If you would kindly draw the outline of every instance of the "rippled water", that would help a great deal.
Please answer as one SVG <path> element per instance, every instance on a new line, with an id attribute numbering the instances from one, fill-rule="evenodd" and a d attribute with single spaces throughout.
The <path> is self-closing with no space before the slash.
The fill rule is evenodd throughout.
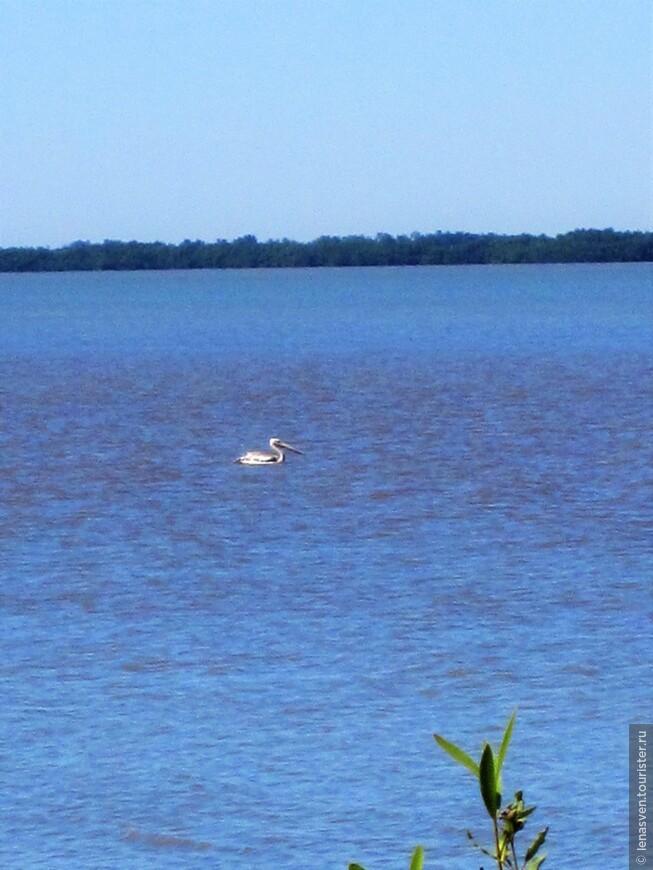
<path id="1" fill-rule="evenodd" d="M 650 658 L 653 533 L 653 268 L 647 265 L 32 275 L 0 275 L 0 681 L 2 686 L 0 864 L 19 868 L 344 868 L 351 859 L 377 870 L 405 866 L 414 843 L 426 845 L 428 867 L 478 867 L 463 831 L 486 828 L 472 778 L 438 751 L 431 734 L 438 730 L 477 754 L 484 736 L 496 739 L 515 705 L 519 715 L 506 769 L 506 790 L 522 787 L 539 807 L 530 828 L 549 823 L 551 866 L 622 867 L 627 847 L 627 723 L 651 720 Z M 233 457 L 275 435 L 304 450 L 277 468 L 252 469 L 232 464 Z"/>

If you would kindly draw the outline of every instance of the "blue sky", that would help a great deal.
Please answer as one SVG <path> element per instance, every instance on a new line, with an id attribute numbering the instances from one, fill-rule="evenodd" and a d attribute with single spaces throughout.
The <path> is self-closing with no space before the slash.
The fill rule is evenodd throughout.
<path id="1" fill-rule="evenodd" d="M 78 239 L 211 240 L 253 233 L 261 239 L 288 237 L 304 241 L 322 235 L 428 232 L 439 230 L 554 234 L 579 227 L 653 229 L 653 2 L 649 0 L 0 0 L 0 245 L 62 245 Z"/>

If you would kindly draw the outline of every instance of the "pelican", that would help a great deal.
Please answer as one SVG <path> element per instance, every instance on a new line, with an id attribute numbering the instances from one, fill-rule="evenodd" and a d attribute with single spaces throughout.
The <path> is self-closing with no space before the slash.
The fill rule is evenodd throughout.
<path id="1" fill-rule="evenodd" d="M 285 458 L 284 450 L 289 450 L 298 454 L 302 454 L 302 451 L 277 438 L 272 437 L 269 441 L 271 451 L 249 451 L 235 460 L 235 463 L 247 465 L 256 465 L 279 464 L 284 462 Z"/>

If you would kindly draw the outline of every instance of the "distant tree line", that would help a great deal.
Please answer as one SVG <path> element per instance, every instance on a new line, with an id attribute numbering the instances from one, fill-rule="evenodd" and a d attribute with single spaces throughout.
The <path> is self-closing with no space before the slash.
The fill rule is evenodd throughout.
<path id="1" fill-rule="evenodd" d="M 106 240 L 100 244 L 80 240 L 61 248 L 0 248 L 0 272 L 80 271 L 166 269 L 312 267 L 496 264 L 653 261 L 653 232 L 617 231 L 610 229 L 579 229 L 552 237 L 544 235 L 507 235 L 440 232 L 397 236 L 381 233 L 372 238 L 360 235 L 342 237 L 324 236 L 305 243 L 285 239 L 261 242 L 253 235 L 245 235 L 232 241 L 222 240 L 211 242 L 185 240 L 180 244 L 129 242 Z"/>

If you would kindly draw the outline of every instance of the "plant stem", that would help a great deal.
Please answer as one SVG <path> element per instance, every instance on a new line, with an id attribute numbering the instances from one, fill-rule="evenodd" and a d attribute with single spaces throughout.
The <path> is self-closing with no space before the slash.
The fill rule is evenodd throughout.
<path id="1" fill-rule="evenodd" d="M 517 858 L 514 844 L 514 840 L 511 840 L 511 845 L 515 870 L 519 870 L 519 866 Z"/>
<path id="2" fill-rule="evenodd" d="M 496 858 L 498 867 L 498 870 L 503 870 L 503 863 L 500 852 L 499 841 L 499 837 L 498 826 L 496 816 L 493 819 L 494 832 L 495 842 Z"/>

